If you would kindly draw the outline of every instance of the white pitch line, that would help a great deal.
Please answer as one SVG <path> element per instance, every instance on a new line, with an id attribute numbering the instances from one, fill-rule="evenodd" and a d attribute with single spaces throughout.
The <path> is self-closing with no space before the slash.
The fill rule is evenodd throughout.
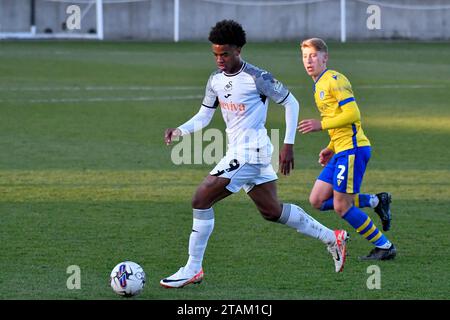
<path id="1" fill-rule="evenodd" d="M 16 87 L 0 87 L 0 91 L 116 91 L 120 90 L 129 91 L 146 91 L 169 90 L 177 91 L 198 90 L 204 90 L 205 86 L 83 86 L 54 86 L 38 86 L 28 87 L 24 86 Z M 400 84 L 387 84 L 385 85 L 354 85 L 355 88 L 364 89 L 416 89 L 429 88 L 433 89 L 450 88 L 450 85 L 437 84 L 408 84 L 404 85 Z M 285 85 L 289 88 L 294 89 L 310 88 L 312 86 L 296 85 Z"/>
<path id="2" fill-rule="evenodd" d="M 34 86 L 32 87 L 0 87 L 0 91 L 22 92 L 26 91 L 35 92 L 45 91 L 49 92 L 58 91 L 72 91 L 76 92 L 89 91 L 93 92 L 108 91 L 117 91 L 121 90 L 128 91 L 161 91 L 165 90 L 170 91 L 192 91 L 205 89 L 200 86 L 84 86 L 86 87 L 78 86 L 44 87 Z M 111 102 L 134 101 L 162 101 L 191 100 L 202 99 L 204 95 L 187 95 L 185 96 L 136 97 L 94 97 L 56 98 L 6 99 L 0 99 L 0 103 L 68 103 L 91 102 Z M 450 85 L 414 84 L 403 85 L 388 84 L 384 85 L 365 85 L 355 86 L 355 90 L 364 89 L 443 89 L 450 88 Z M 309 86 L 288 86 L 289 89 L 312 88 Z"/>
<path id="3" fill-rule="evenodd" d="M 375 85 L 377 86 L 371 85 L 367 85 L 353 86 L 359 89 L 437 89 L 450 88 L 450 85 L 435 85 L 417 84 L 413 84 L 411 85 Z"/>
<path id="4" fill-rule="evenodd" d="M 186 90 L 195 90 L 203 87 L 195 86 L 87 86 L 83 87 L 77 86 L 64 86 L 60 87 L 54 86 L 56 87 L 0 87 L 0 91 L 115 91 L 119 90 L 140 91 L 145 91 L 168 90 L 177 90 L 181 91 Z"/>
<path id="5" fill-rule="evenodd" d="M 171 96 L 161 97 L 104 97 L 82 98 L 59 98 L 39 99 L 17 100 L 0 100 L 0 103 L 8 102 L 21 103 L 67 103 L 90 102 L 112 102 L 135 101 L 162 101 L 185 100 L 192 100 L 201 99 L 205 96 L 201 95 L 192 95 L 188 96 L 181 96 L 175 97 Z"/>

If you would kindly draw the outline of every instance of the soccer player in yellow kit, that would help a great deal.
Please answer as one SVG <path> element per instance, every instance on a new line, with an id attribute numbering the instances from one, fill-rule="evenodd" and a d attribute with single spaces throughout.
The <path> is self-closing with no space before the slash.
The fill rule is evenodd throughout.
<path id="1" fill-rule="evenodd" d="M 396 248 L 376 226 L 367 214 L 357 207 L 372 206 L 369 200 L 378 200 L 375 210 L 380 216 L 385 231 L 389 230 L 391 217 L 389 206 L 391 195 L 385 192 L 375 195 L 363 195 L 359 194 L 364 173 L 371 154 L 370 140 L 366 137 L 361 126 L 360 112 L 349 81 L 343 74 L 327 68 L 328 50 L 326 43 L 320 38 L 311 38 L 302 42 L 301 47 L 303 63 L 307 73 L 314 81 L 314 99 L 323 120 L 309 119 L 300 121 L 298 129 L 303 134 L 324 130 L 328 130 L 331 142 L 319 153 L 319 162 L 324 168 L 315 183 L 310 195 L 310 203 L 319 210 L 328 210 L 333 209 L 361 235 L 376 246 L 367 256 L 359 257 L 363 260 L 386 260 L 393 259 L 396 254 Z"/>

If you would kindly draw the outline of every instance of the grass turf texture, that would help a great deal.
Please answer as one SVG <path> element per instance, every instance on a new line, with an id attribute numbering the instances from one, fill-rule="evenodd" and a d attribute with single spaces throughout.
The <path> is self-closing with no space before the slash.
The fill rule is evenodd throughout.
<path id="1" fill-rule="evenodd" d="M 1 42 L 0 47 L 0 233 L 2 248 L 0 267 L 1 299 L 120 299 L 109 288 L 109 272 L 119 261 L 129 259 L 142 265 L 147 274 L 147 285 L 138 299 L 447 299 L 450 291 L 449 266 L 450 178 L 449 164 L 450 114 L 448 107 L 450 96 L 450 67 L 449 44 L 427 43 L 384 43 L 330 44 L 330 67 L 346 74 L 352 83 L 362 114 L 363 126 L 374 148 L 363 186 L 363 192 L 390 191 L 393 195 L 393 226 L 386 234 L 398 247 L 398 255 L 395 261 L 371 263 L 358 261 L 357 257 L 368 253 L 372 246 L 332 212 L 322 213 L 310 207 L 307 198 L 320 168 L 317 163 L 318 152 L 329 142 L 326 133 L 297 136 L 295 169 L 289 178 L 280 176 L 278 190 L 281 201 L 298 203 L 328 227 L 348 229 L 352 237 L 344 273 L 335 274 L 332 260 L 322 243 L 301 235 L 289 228 L 262 220 L 249 198 L 242 192 L 215 205 L 216 223 L 204 260 L 205 280 L 201 285 L 169 291 L 159 286 L 160 279 L 173 273 L 186 262 L 188 240 L 192 224 L 191 196 L 212 165 L 174 165 L 170 159 L 171 149 L 163 144 L 163 129 L 181 124 L 198 110 L 208 76 L 215 67 L 208 43 L 155 44 L 145 43 Z M 301 67 L 297 43 L 249 44 L 243 49 L 243 58 L 270 71 L 291 89 L 301 103 L 300 118 L 318 117 L 311 90 L 312 83 Z M 284 135 L 284 109 L 270 103 L 267 128 L 281 128 L 280 141 Z M 81 290 L 68 290 L 66 267 L 77 264 L 81 269 Z M 367 267 L 374 264 L 381 268 L 381 290 L 369 290 Z M 220 113 L 216 112 L 210 127 L 225 128 Z M 366 210 L 379 228 L 381 224 L 372 210 Z"/>

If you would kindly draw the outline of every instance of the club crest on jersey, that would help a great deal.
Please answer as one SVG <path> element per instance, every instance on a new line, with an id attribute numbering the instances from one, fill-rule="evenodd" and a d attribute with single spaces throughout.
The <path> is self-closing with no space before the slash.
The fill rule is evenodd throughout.
<path id="1" fill-rule="evenodd" d="M 232 90 L 232 81 L 230 81 L 225 85 L 224 89 L 225 91 L 229 91 Z"/>
<path id="2" fill-rule="evenodd" d="M 325 95 L 324 91 L 320 91 L 319 96 L 322 101 L 324 99 L 324 95 Z"/>

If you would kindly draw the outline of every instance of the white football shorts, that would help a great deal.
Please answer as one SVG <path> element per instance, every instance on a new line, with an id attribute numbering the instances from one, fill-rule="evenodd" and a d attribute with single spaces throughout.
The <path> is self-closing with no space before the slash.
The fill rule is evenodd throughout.
<path id="1" fill-rule="evenodd" d="M 245 162 L 241 163 L 236 159 L 231 159 L 228 157 L 221 158 L 221 160 L 210 173 L 210 175 L 230 179 L 230 183 L 226 187 L 230 192 L 234 193 L 238 192 L 243 188 L 247 193 L 251 191 L 254 186 L 273 181 L 278 179 L 277 175 L 272 166 L 271 163 L 265 164 L 253 164 Z"/>

